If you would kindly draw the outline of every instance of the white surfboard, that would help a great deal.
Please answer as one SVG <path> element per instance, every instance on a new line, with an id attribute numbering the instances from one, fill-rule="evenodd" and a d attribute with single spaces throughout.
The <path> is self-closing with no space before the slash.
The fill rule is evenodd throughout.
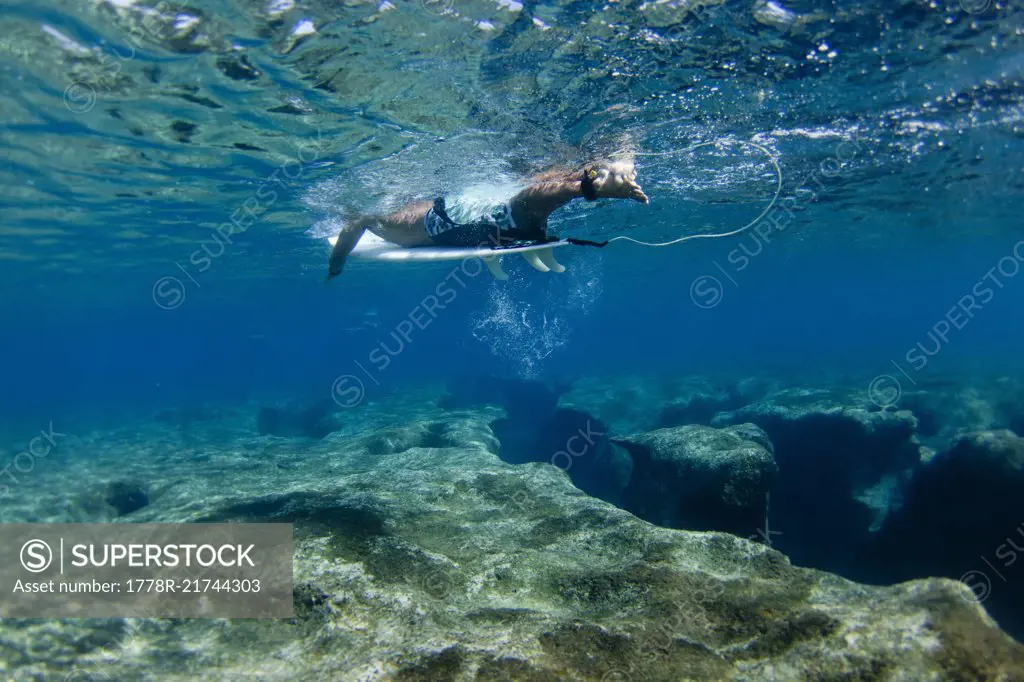
<path id="1" fill-rule="evenodd" d="M 418 262 L 460 260 L 468 258 L 481 258 L 493 276 L 500 280 L 507 280 L 508 276 L 501 267 L 500 256 L 519 254 L 533 267 L 539 271 L 560 273 L 565 271 L 565 267 L 556 261 L 551 250 L 555 248 L 568 245 L 568 241 L 561 240 L 548 243 L 509 247 L 462 247 L 436 246 L 402 247 L 366 231 L 349 255 L 357 259 L 396 262 Z M 332 248 L 337 240 L 337 235 L 329 238 Z"/>

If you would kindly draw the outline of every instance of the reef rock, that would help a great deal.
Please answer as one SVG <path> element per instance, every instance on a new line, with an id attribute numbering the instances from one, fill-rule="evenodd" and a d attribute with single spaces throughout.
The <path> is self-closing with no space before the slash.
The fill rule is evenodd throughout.
<path id="1" fill-rule="evenodd" d="M 1018 574 L 1024 555 L 1024 439 L 1007 430 L 965 433 L 954 440 L 949 449 L 941 452 L 916 472 L 906 487 L 904 504 L 885 524 L 873 548 L 874 564 L 888 568 L 882 578 L 893 581 L 924 573 L 966 579 L 977 592 L 977 599 L 986 599 L 995 617 L 1019 624 L 1019 614 L 1024 611 L 1024 578 Z"/>
<path id="2" fill-rule="evenodd" d="M 778 469 L 770 450 L 771 445 L 765 433 L 751 423 L 720 429 L 696 425 L 668 428 L 611 440 L 626 449 L 633 457 L 632 475 L 623 497 L 623 506 L 642 518 L 662 526 L 700 530 L 721 530 L 745 535 L 753 533 L 764 522 L 767 496 Z"/>
<path id="3" fill-rule="evenodd" d="M 456 409 L 470 407 L 479 407 L 486 404 L 496 405 L 504 407 L 508 419 L 530 423 L 538 420 L 545 421 L 552 418 L 558 406 L 559 398 L 569 387 L 569 383 L 550 383 L 542 381 L 509 377 L 489 376 L 484 378 L 470 379 L 455 379 L 448 384 L 448 393 L 440 400 L 440 405 L 446 409 Z"/>
<path id="4" fill-rule="evenodd" d="M 501 441 L 500 455 L 504 461 L 514 464 L 529 462 L 547 462 L 568 473 L 573 483 L 586 493 L 620 505 L 622 492 L 629 480 L 632 463 L 628 455 L 613 447 L 608 439 L 609 427 L 588 413 L 569 408 L 560 408 L 548 419 L 540 419 L 529 422 L 529 428 L 523 428 L 524 421 L 507 418 L 498 419 L 491 423 L 494 433 Z"/>
<path id="5" fill-rule="evenodd" d="M 152 468 L 141 458 L 93 459 L 82 472 L 96 476 L 108 460 L 127 478 L 148 478 L 166 490 L 132 515 L 135 522 L 290 522 L 294 524 L 295 618 L 288 620 L 133 620 L 3 621 L 0 625 L 0 671 L 6 679 L 59 680 L 101 678 L 122 680 L 395 680 L 428 682 L 678 680 L 1007 680 L 1024 679 L 1024 650 L 996 627 L 980 606 L 962 598 L 963 585 L 941 578 L 887 587 L 862 586 L 816 570 L 795 568 L 779 552 L 728 534 L 674 530 L 658 527 L 578 490 L 565 474 L 549 464 L 507 465 L 477 436 L 492 417 L 482 413 L 464 443 L 433 441 L 395 453 L 368 454 L 375 432 L 345 440 L 299 441 L 300 461 L 282 469 L 287 454 L 268 450 L 266 466 L 254 467 L 249 457 L 224 451 L 180 469 Z M 45 488 L 33 479 L 24 481 L 22 502 Z M 439 416 L 430 410 L 416 419 L 435 422 Z"/>
<path id="6" fill-rule="evenodd" d="M 717 426 L 751 422 L 764 430 L 776 447 L 778 457 L 788 459 L 798 456 L 803 458 L 802 467 L 824 460 L 831 471 L 842 476 L 853 488 L 874 483 L 885 474 L 914 467 L 920 462 L 920 443 L 916 441 L 917 420 L 910 411 L 882 411 L 867 409 L 845 395 L 833 393 L 827 390 L 793 389 L 778 392 L 762 400 L 733 411 L 717 414 L 712 423 Z"/>
<path id="7" fill-rule="evenodd" d="M 334 419 L 335 405 L 332 401 L 322 400 L 312 405 L 303 407 L 261 407 L 257 415 L 257 431 L 262 436 L 266 435 L 280 437 L 305 438 L 321 439 L 339 428 Z"/>
<path id="8" fill-rule="evenodd" d="M 413 422 L 404 426 L 381 429 L 361 441 L 365 445 L 367 452 L 373 455 L 389 455 L 404 452 L 412 448 L 440 448 L 467 445 L 482 447 L 488 451 L 497 454 L 500 448 L 500 443 L 490 428 L 478 419 L 453 418 L 442 421 Z"/>
<path id="9" fill-rule="evenodd" d="M 800 564 L 815 566 L 842 573 L 856 570 L 863 548 L 894 508 L 898 508 L 900 484 L 922 460 L 922 447 L 916 438 L 917 420 L 909 411 L 882 411 L 865 406 L 866 396 L 814 388 L 782 390 L 738 410 L 717 414 L 712 423 L 717 426 L 752 423 L 763 429 L 771 440 L 780 472 L 772 497 L 772 525 L 780 531 L 779 548 Z"/>
<path id="10" fill-rule="evenodd" d="M 150 504 L 148 492 L 144 484 L 134 481 L 115 481 L 108 485 L 105 497 L 106 503 L 112 507 L 118 515 L 127 515 Z"/>
<path id="11" fill-rule="evenodd" d="M 560 406 L 590 413 L 608 425 L 617 434 L 638 433 L 660 428 L 697 423 L 708 425 L 718 412 L 737 409 L 764 396 L 778 384 L 759 377 L 737 377 L 669 376 L 663 374 L 656 376 L 620 376 L 580 379 L 560 399 Z"/>
<path id="12" fill-rule="evenodd" d="M 772 381 L 755 376 L 737 380 L 721 379 L 717 381 L 695 378 L 679 382 L 673 390 L 671 399 L 662 406 L 659 417 L 659 426 L 665 427 L 690 424 L 711 424 L 719 413 L 738 409 L 762 398 L 778 385 Z"/>
<path id="13" fill-rule="evenodd" d="M 966 542 L 975 543 L 993 528 L 999 534 L 1024 520 L 1024 499 L 1020 494 L 1024 487 L 1024 439 L 1007 430 L 964 433 L 953 441 L 948 449 L 938 453 L 916 471 L 905 487 L 903 507 L 885 526 L 886 535 L 905 534 L 919 538 L 924 547 L 912 551 L 922 560 L 939 555 L 965 555 L 956 545 Z M 963 558 L 972 562 L 979 552 L 968 551 Z M 928 542 L 942 537 L 942 542 Z"/>
<path id="14" fill-rule="evenodd" d="M 916 389 L 902 392 L 897 404 L 900 408 L 911 410 L 919 422 L 918 433 L 922 441 L 941 450 L 949 441 L 964 433 L 1007 429 L 1024 434 L 1024 388 L 1019 380 L 1003 377 L 996 380 L 975 385 L 968 378 L 960 381 L 938 380 L 931 382 L 921 381 Z"/>

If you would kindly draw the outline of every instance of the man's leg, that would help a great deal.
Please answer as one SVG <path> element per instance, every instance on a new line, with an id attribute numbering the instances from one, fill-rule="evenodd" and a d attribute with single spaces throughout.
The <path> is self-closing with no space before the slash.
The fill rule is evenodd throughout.
<path id="1" fill-rule="evenodd" d="M 425 231 L 424 217 L 434 203 L 429 201 L 422 201 L 410 204 L 390 214 L 379 218 L 368 229 L 373 233 L 385 240 L 404 247 L 427 246 L 433 243 Z"/>
<path id="2" fill-rule="evenodd" d="M 347 223 L 339 234 L 329 259 L 329 273 L 326 279 L 328 281 L 342 273 L 347 258 L 365 232 L 375 220 L 371 217 L 360 217 L 355 220 Z"/>
<path id="3" fill-rule="evenodd" d="M 429 245 L 431 241 L 424 231 L 423 218 L 432 202 L 416 202 L 386 216 L 359 216 L 345 224 L 330 255 L 328 281 L 342 273 L 347 258 L 363 235 L 368 230 L 386 240 L 404 247 Z"/>

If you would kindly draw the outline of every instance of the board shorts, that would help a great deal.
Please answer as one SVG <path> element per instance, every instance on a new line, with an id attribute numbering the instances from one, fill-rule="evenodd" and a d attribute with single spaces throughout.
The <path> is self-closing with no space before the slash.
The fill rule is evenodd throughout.
<path id="1" fill-rule="evenodd" d="M 436 244 L 442 246 L 464 246 L 499 245 L 515 235 L 518 231 L 508 203 L 500 203 L 483 206 L 472 206 L 455 201 L 452 206 L 448 206 L 444 198 L 435 199 L 433 207 L 428 210 L 423 221 L 426 234 Z"/>

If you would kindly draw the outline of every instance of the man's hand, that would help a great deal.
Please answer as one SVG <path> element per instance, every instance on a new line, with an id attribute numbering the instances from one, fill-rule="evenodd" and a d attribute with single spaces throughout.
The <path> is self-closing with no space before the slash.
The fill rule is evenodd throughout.
<path id="1" fill-rule="evenodd" d="M 637 183 L 635 167 L 631 162 L 617 162 L 593 168 L 597 175 L 592 182 L 598 198 L 616 198 L 631 199 L 646 204 L 650 201 Z"/>

